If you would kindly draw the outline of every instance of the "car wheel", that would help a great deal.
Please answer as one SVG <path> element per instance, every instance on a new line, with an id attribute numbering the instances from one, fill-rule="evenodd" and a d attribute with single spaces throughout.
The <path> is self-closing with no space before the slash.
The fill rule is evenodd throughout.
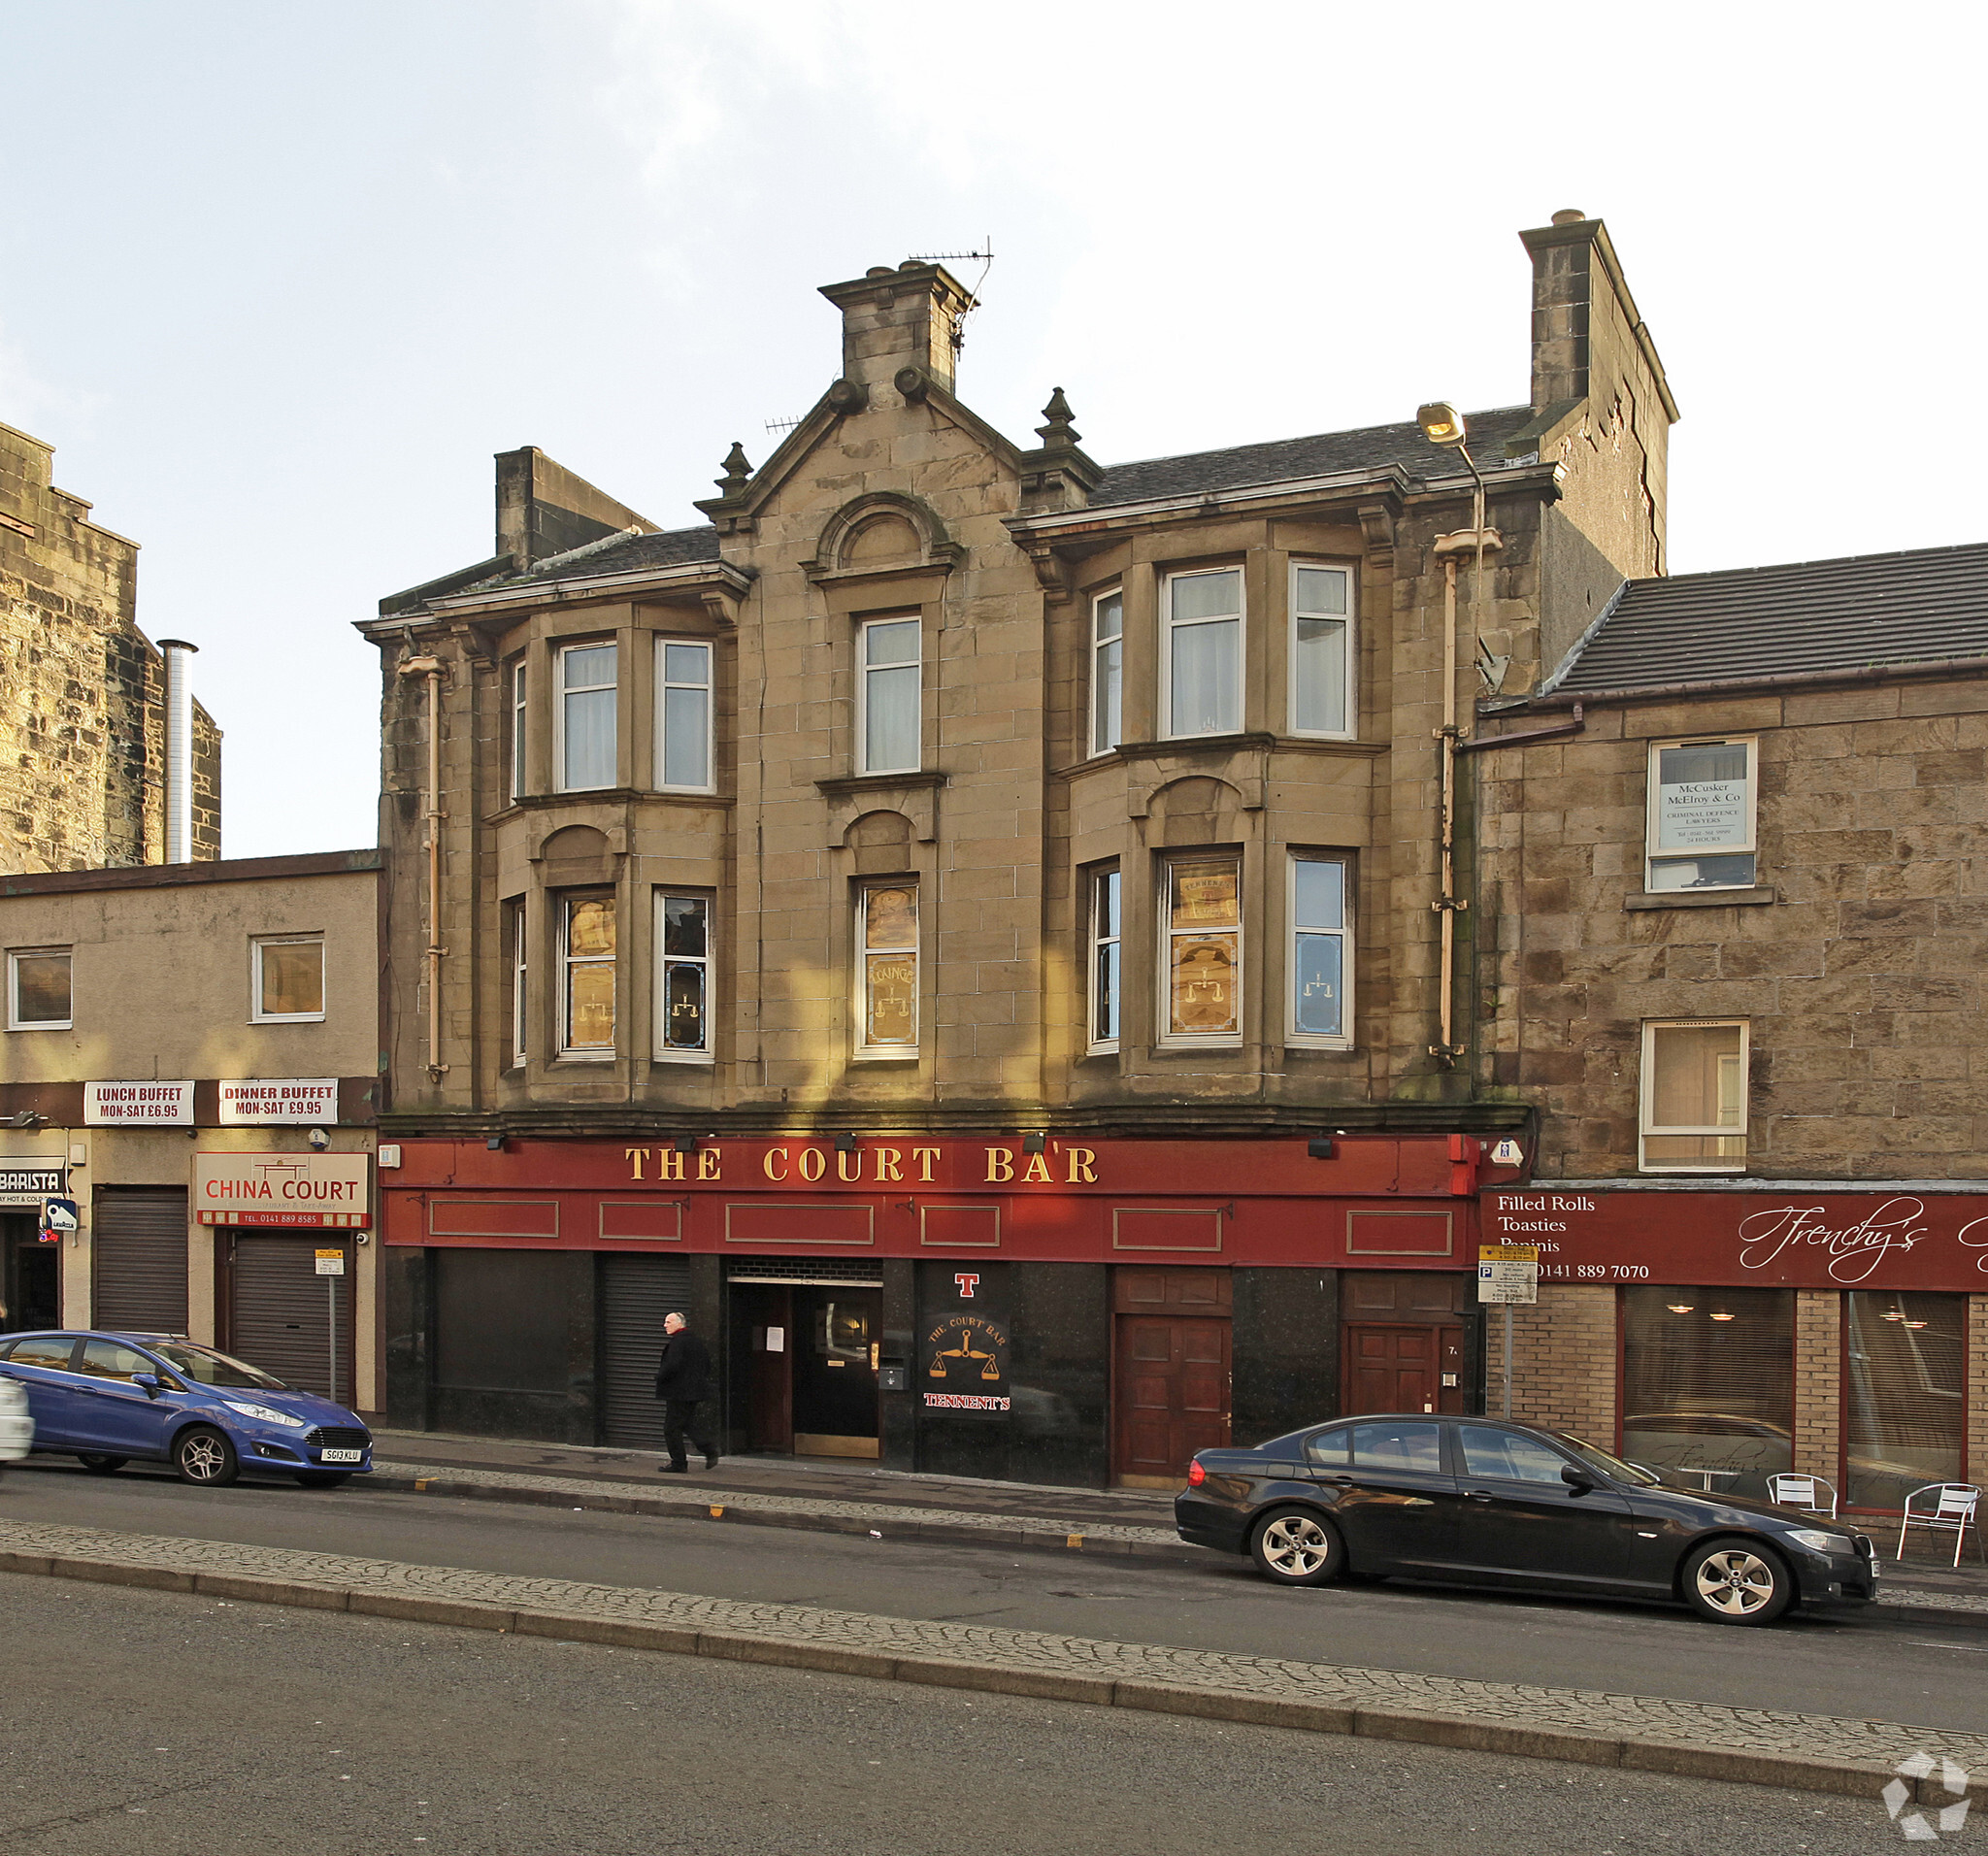
<path id="1" fill-rule="evenodd" d="M 235 1481 L 239 1474 L 239 1461 L 233 1445 L 222 1432 L 200 1426 L 183 1433 L 174 1445 L 172 1461 L 177 1472 L 182 1481 L 205 1486 L 223 1486 Z"/>
<path id="2" fill-rule="evenodd" d="M 300 1485 L 308 1489 L 325 1489 L 337 1487 L 348 1480 L 349 1472 L 298 1472 L 294 1477 Z"/>
<path id="3" fill-rule="evenodd" d="M 1250 1553 L 1260 1572 L 1276 1582 L 1290 1585 L 1320 1585 L 1338 1577 L 1344 1572 L 1345 1556 L 1342 1542 L 1332 1525 L 1310 1509 L 1279 1509 L 1260 1519 L 1250 1534 Z"/>
<path id="4" fill-rule="evenodd" d="M 106 1475 L 113 1474 L 124 1467 L 128 1459 L 122 1456 L 95 1453 L 87 1453 L 80 1456 L 79 1460 L 85 1471 L 93 1475 Z"/>
<path id="5" fill-rule="evenodd" d="M 1760 1625 L 1772 1622 L 1787 1611 L 1794 1598 L 1793 1574 L 1773 1551 L 1756 1542 L 1738 1541 L 1712 1541 L 1691 1553 L 1683 1569 L 1682 1587 L 1686 1602 L 1701 1617 L 1726 1624 Z"/>

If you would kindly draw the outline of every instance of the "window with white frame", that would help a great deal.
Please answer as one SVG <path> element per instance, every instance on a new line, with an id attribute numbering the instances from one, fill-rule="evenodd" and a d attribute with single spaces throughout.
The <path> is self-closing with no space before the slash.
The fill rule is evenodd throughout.
<path id="1" fill-rule="evenodd" d="M 1746 1156 L 1749 1024 L 1745 1019 L 1684 1019 L 1644 1022 L 1640 1077 L 1640 1167 L 1649 1172 L 1731 1172 L 1742 1169 Z"/>
<path id="2" fill-rule="evenodd" d="M 919 1020 L 919 974 L 918 891 L 914 881 L 895 880 L 864 886 L 858 893 L 857 919 L 858 972 L 857 977 L 858 1056 L 907 1056 L 916 1053 Z"/>
<path id="3" fill-rule="evenodd" d="M 1348 859 L 1339 856 L 1298 851 L 1291 856 L 1289 867 L 1289 907 L 1290 1039 L 1295 1044 L 1345 1048 L 1350 1043 L 1351 937 L 1348 916 Z"/>
<path id="4" fill-rule="evenodd" d="M 862 774 L 878 774 L 918 771 L 921 751 L 921 618 L 914 615 L 866 621 L 859 627 L 857 639 L 858 670 L 857 725 Z"/>
<path id="5" fill-rule="evenodd" d="M 1093 873 L 1090 885 L 1089 1047 L 1095 1051 L 1110 1051 L 1118 1048 L 1122 996 L 1121 872 L 1115 867 Z"/>
<path id="6" fill-rule="evenodd" d="M 1242 727 L 1242 574 L 1239 567 L 1170 575 L 1164 584 L 1161 710 L 1170 738 L 1236 732 Z"/>
<path id="7" fill-rule="evenodd" d="M 325 945 L 322 934 L 257 938 L 251 945 L 251 1019 L 258 1023 L 323 1021 L 325 1014 Z"/>
<path id="8" fill-rule="evenodd" d="M 1352 731 L 1352 685 L 1351 572 L 1346 568 L 1296 561 L 1291 568 L 1291 622 L 1289 647 L 1290 725 L 1296 735 L 1343 737 Z"/>
<path id="9" fill-rule="evenodd" d="M 1099 755 L 1116 746 L 1122 738 L 1123 654 L 1123 589 L 1115 589 L 1094 598 L 1092 608 L 1090 753 Z"/>
<path id="10" fill-rule="evenodd" d="M 527 1014 L 528 946 L 527 932 L 527 903 L 522 897 L 505 903 L 505 932 L 509 985 L 507 1017 L 510 1043 L 509 1064 L 514 1068 L 524 1068 L 528 1058 Z"/>
<path id="11" fill-rule="evenodd" d="M 557 751 L 561 790 L 574 791 L 613 787 L 616 780 L 617 646 L 611 642 L 565 646 L 557 655 L 560 694 L 557 714 Z"/>
<path id="12" fill-rule="evenodd" d="M 8 957 L 8 1023 L 11 1030 L 70 1029 L 73 1022 L 73 955 L 68 947 L 11 950 Z"/>
<path id="13" fill-rule="evenodd" d="M 1161 929 L 1162 1020 L 1167 1042 L 1239 1044 L 1242 961 L 1240 904 L 1241 859 L 1233 854 L 1172 859 L 1165 866 L 1165 913 Z"/>
<path id="14" fill-rule="evenodd" d="M 614 897 L 611 894 L 563 897 L 560 914 L 560 1050 L 563 1057 L 590 1060 L 612 1059 L 615 1052 L 616 1011 L 616 925 Z"/>
<path id="15" fill-rule="evenodd" d="M 709 897 L 657 891 L 655 898 L 655 939 L 657 950 L 655 1057 L 668 1061 L 710 1062 L 712 946 Z"/>
<path id="16" fill-rule="evenodd" d="M 708 643 L 660 639 L 656 640 L 655 783 L 666 790 L 710 791 L 712 784 L 712 648 Z"/>
<path id="17" fill-rule="evenodd" d="M 527 674 L 525 661 L 521 656 L 512 667 L 510 688 L 509 796 L 514 802 L 526 794 L 527 691 Z"/>
<path id="18" fill-rule="evenodd" d="M 1756 881 L 1756 842 L 1757 741 L 1749 738 L 1652 743 L 1647 784 L 1646 889 L 1651 892 L 1752 887 Z"/>

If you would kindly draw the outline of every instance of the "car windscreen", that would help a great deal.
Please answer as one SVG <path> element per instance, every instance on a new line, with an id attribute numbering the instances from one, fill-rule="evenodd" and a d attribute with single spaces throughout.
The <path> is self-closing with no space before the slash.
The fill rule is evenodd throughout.
<path id="1" fill-rule="evenodd" d="M 1616 1481 L 1642 1487 L 1657 1485 L 1660 1478 L 1648 1471 L 1623 1460 L 1567 1434 L 1554 1434 L 1558 1442 L 1574 1451 L 1588 1465 Z"/>
<path id="2" fill-rule="evenodd" d="M 245 1363 L 204 1346 L 184 1342 L 148 1343 L 149 1350 L 194 1382 L 215 1386 L 277 1390 L 285 1389 L 281 1380 Z"/>

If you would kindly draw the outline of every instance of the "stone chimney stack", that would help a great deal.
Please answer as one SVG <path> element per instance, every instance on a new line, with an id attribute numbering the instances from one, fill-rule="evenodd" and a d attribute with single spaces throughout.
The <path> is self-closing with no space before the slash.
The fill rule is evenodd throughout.
<path id="1" fill-rule="evenodd" d="M 1578 401 L 1599 401 L 1626 379 L 1640 388 L 1639 397 L 1661 405 L 1670 423 L 1679 416 L 1652 339 L 1641 319 L 1602 219 L 1589 217 L 1576 208 L 1555 212 L 1550 225 L 1520 233 L 1534 265 L 1531 405 L 1537 414 Z"/>
<path id="2" fill-rule="evenodd" d="M 843 378 L 863 389 L 893 381 L 902 369 L 912 368 L 950 393 L 954 388 L 957 331 L 972 295 L 940 265 L 909 260 L 895 269 L 878 266 L 856 281 L 822 286 L 820 292 L 841 310 L 844 320 Z"/>

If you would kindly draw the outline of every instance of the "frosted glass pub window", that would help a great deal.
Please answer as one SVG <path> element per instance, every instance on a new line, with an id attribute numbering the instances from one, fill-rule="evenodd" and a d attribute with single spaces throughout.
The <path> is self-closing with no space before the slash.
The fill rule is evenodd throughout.
<path id="1" fill-rule="evenodd" d="M 1092 694 L 1091 753 L 1103 753 L 1114 747 L 1122 738 L 1123 614 L 1123 591 L 1114 590 L 1098 598 L 1093 605 Z"/>
<path id="2" fill-rule="evenodd" d="M 708 898 L 659 893 L 656 898 L 656 929 L 658 955 L 656 1053 L 662 1058 L 700 1058 L 710 1055 L 709 999 L 711 971 L 710 904 Z"/>
<path id="3" fill-rule="evenodd" d="M 1756 882 L 1755 807 L 1757 744 L 1750 739 L 1652 745 L 1649 768 L 1646 881 L 1647 891 L 1749 887 Z"/>
<path id="4" fill-rule="evenodd" d="M 868 621 L 859 632 L 859 733 L 862 746 L 862 772 L 868 774 L 916 771 L 920 763 L 921 625 L 917 617 Z"/>
<path id="5" fill-rule="evenodd" d="M 1240 862 L 1235 858 L 1179 860 L 1168 865 L 1168 912 L 1164 931 L 1165 1020 L 1169 1037 L 1235 1042 L 1240 1037 Z"/>
<path id="6" fill-rule="evenodd" d="M 918 1041 L 918 898 L 915 883 L 900 882 L 871 886 L 861 892 L 859 906 L 859 1004 L 861 1050 L 874 1053 L 911 1055 Z"/>
<path id="7" fill-rule="evenodd" d="M 561 789 L 572 791 L 613 786 L 615 779 L 616 743 L 616 647 L 613 643 L 569 646 L 559 653 L 560 702 L 559 715 Z"/>
<path id="8" fill-rule="evenodd" d="M 1093 1048 L 1116 1048 L 1120 1033 L 1121 959 L 1120 872 L 1116 868 L 1094 875 L 1092 886 L 1091 932 L 1090 1043 Z"/>
<path id="9" fill-rule="evenodd" d="M 1298 734 L 1342 735 L 1348 731 L 1348 691 L 1350 679 L 1349 571 L 1342 569 L 1298 564 L 1292 570 L 1291 728 Z"/>
<path id="10" fill-rule="evenodd" d="M 562 943 L 562 1053 L 594 1057 L 613 1055 L 615 1045 L 615 988 L 616 928 L 613 897 L 568 898 L 564 906 Z"/>
<path id="11" fill-rule="evenodd" d="M 707 790 L 712 786 L 712 648 L 704 643 L 657 640 L 656 784 L 665 788 Z"/>
<path id="12" fill-rule="evenodd" d="M 1242 640 L 1242 582 L 1239 568 L 1175 576 L 1167 583 L 1163 713 L 1168 716 L 1168 735 L 1176 737 L 1234 732 L 1241 728 L 1241 674 Z"/>
<path id="13" fill-rule="evenodd" d="M 1748 1027 L 1744 1020 L 1645 1022 L 1642 1053 L 1640 1163 L 1645 1171 L 1731 1172 L 1742 1167 L 1746 1156 Z"/>
<path id="14" fill-rule="evenodd" d="M 1291 1035 L 1298 1040 L 1342 1041 L 1346 1034 L 1345 995 L 1349 966 L 1346 920 L 1346 865 L 1343 859 L 1296 855 L 1291 861 Z"/>

